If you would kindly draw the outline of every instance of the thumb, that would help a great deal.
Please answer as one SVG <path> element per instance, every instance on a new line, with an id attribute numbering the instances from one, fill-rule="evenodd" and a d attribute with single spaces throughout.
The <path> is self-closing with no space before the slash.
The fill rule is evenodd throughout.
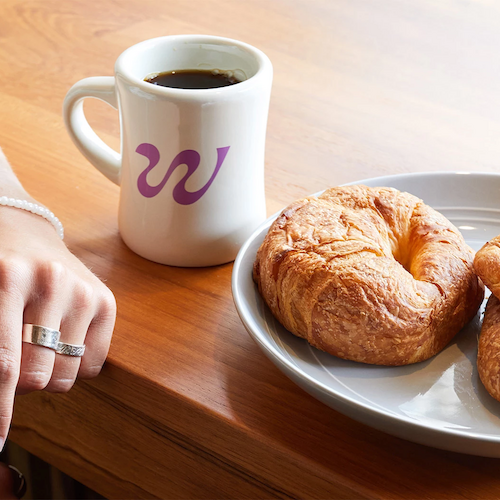
<path id="1" fill-rule="evenodd" d="M 0 463 L 0 498 L 7 500 L 17 500 L 18 497 L 14 494 L 24 493 L 23 488 L 24 479 L 22 475 L 20 475 L 16 469 L 13 469 L 3 463 Z"/>

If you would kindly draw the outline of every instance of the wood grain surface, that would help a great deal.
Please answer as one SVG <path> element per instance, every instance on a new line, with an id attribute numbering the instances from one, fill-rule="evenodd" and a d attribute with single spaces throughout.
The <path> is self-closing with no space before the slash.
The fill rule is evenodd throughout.
<path id="1" fill-rule="evenodd" d="M 4 0 L 0 1 L 0 143 L 29 192 L 56 213 L 65 225 L 67 246 L 113 289 L 118 301 L 118 318 L 110 355 L 103 373 L 92 382 L 79 383 L 68 395 L 34 394 L 17 398 L 12 440 L 109 498 L 180 498 L 491 499 L 500 497 L 500 461 L 437 450 L 392 437 L 351 420 L 308 396 L 273 366 L 248 336 L 234 309 L 230 287 L 232 265 L 203 269 L 171 268 L 151 263 L 133 254 L 120 239 L 117 227 L 118 188 L 103 177 L 79 154 L 64 130 L 61 112 L 63 98 L 72 84 L 86 76 L 111 75 L 115 59 L 126 47 L 145 39 L 169 34 L 202 33 L 237 38 L 261 48 L 271 58 L 275 71 L 266 150 L 266 189 L 269 214 L 300 197 L 336 184 L 387 174 L 423 171 L 498 171 L 500 164 L 500 4 L 491 0 L 434 1 L 360 0 L 98 0 Z M 85 108 L 91 124 L 109 144 L 119 149 L 118 113 L 101 102 L 88 100 Z"/>

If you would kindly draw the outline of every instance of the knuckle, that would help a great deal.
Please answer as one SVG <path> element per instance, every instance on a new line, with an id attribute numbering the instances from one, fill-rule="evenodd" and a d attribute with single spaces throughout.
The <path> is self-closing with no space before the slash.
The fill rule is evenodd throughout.
<path id="1" fill-rule="evenodd" d="M 45 300 L 49 300 L 57 295 L 58 291 L 66 280 L 66 268 L 61 262 L 55 261 L 49 261 L 38 264 L 37 279 L 38 292 Z"/>
<path id="2" fill-rule="evenodd" d="M 25 278 L 27 267 L 24 263 L 16 259 L 10 258 L 0 260 L 0 287 L 5 291 L 10 291 L 17 290 L 21 284 L 25 281 Z"/>
<path id="3" fill-rule="evenodd" d="M 100 301 L 100 307 L 101 313 L 104 317 L 113 319 L 116 317 L 117 307 L 116 299 L 114 295 L 110 289 L 106 288 L 103 294 Z"/>
<path id="4" fill-rule="evenodd" d="M 12 416 L 12 412 L 8 410 L 4 409 L 0 414 L 0 437 L 6 437 L 11 422 Z"/>
<path id="5" fill-rule="evenodd" d="M 75 289 L 73 295 L 73 308 L 79 311 L 84 311 L 92 308 L 94 303 L 94 297 L 95 293 L 93 287 L 89 284 L 81 281 Z"/>
<path id="6" fill-rule="evenodd" d="M 26 392 L 37 391 L 43 390 L 48 384 L 50 379 L 50 375 L 46 372 L 42 371 L 28 371 L 22 373 L 19 385 L 19 389 L 21 389 Z"/>
<path id="7" fill-rule="evenodd" d="M 12 383 L 18 380 L 20 367 L 19 366 L 19 362 L 14 352 L 8 347 L 0 346 L 0 385 Z"/>
<path id="8" fill-rule="evenodd" d="M 56 393 L 65 393 L 70 391 L 73 386 L 75 382 L 75 378 L 53 378 L 47 386 L 46 389 L 47 392 Z"/>
<path id="9" fill-rule="evenodd" d="M 91 379 L 97 377 L 100 373 L 102 369 L 102 365 L 100 364 L 95 364 L 87 366 L 82 365 L 79 370 L 78 377 L 82 379 Z"/>
<path id="10" fill-rule="evenodd" d="M 0 444 L 5 442 L 7 439 L 10 426 L 12 418 L 12 414 L 9 410 L 5 410 L 1 412 L 0 413 Z"/>

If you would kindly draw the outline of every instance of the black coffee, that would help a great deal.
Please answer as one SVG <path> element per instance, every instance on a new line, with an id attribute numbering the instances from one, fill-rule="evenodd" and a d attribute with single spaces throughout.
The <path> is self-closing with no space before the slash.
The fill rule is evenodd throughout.
<path id="1" fill-rule="evenodd" d="M 227 73 L 211 70 L 177 70 L 160 73 L 153 77 L 146 77 L 143 81 L 156 85 L 173 88 L 186 89 L 205 89 L 229 86 L 241 82 L 237 78 Z"/>

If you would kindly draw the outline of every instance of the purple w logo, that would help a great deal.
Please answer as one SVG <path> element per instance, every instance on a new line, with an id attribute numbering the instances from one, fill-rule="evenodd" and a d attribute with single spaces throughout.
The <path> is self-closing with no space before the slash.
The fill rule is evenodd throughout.
<path id="1" fill-rule="evenodd" d="M 207 191 L 217 175 L 231 146 L 217 148 L 217 161 L 215 169 L 212 175 L 205 185 L 197 191 L 193 192 L 187 191 L 185 187 L 186 182 L 197 169 L 200 162 L 200 156 L 198 152 L 194 150 L 185 150 L 181 152 L 174 158 L 161 182 L 157 186 L 152 186 L 148 183 L 147 178 L 148 173 L 157 165 L 160 159 L 160 154 L 158 150 L 154 145 L 147 143 L 141 143 L 135 151 L 149 159 L 149 166 L 138 176 L 137 185 L 140 193 L 145 197 L 150 198 L 159 194 L 176 168 L 181 165 L 185 164 L 188 168 L 187 172 L 184 176 L 175 186 L 173 190 L 173 197 L 176 202 L 183 205 L 188 205 L 194 203 L 200 199 Z"/>

